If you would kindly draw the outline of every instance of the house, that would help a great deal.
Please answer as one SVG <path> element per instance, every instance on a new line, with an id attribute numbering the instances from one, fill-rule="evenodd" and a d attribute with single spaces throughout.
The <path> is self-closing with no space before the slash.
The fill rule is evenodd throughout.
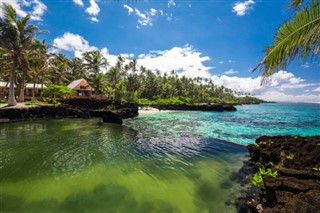
<path id="1" fill-rule="evenodd" d="M 94 95 L 94 91 L 92 87 L 89 85 L 85 79 L 79 79 L 72 82 L 68 85 L 68 87 L 76 92 L 76 96 L 85 97 L 92 97 Z"/>
<path id="2" fill-rule="evenodd" d="M 32 98 L 32 93 L 33 89 L 35 93 L 35 98 L 39 98 L 41 95 L 44 88 L 45 90 L 46 86 L 43 84 L 25 83 L 25 99 L 27 100 Z M 9 89 L 9 82 L 0 82 L 0 98 L 4 98 L 8 97 Z M 15 84 L 15 95 L 18 96 L 20 92 L 21 91 L 17 91 L 17 88 Z"/>

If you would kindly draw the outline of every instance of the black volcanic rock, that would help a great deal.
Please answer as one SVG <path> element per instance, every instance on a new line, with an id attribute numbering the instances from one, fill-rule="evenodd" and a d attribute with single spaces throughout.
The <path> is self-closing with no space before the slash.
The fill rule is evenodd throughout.
<path id="1" fill-rule="evenodd" d="M 150 105 L 151 107 L 156 108 L 160 110 L 173 110 L 192 111 L 215 111 L 219 112 L 228 111 L 236 111 L 236 109 L 235 107 L 231 105 L 213 104 L 207 104 L 191 105 L 183 104 L 180 104 L 176 105 Z"/>
<path id="2" fill-rule="evenodd" d="M 297 213 L 312 212 L 320 212 L 320 171 L 316 171 L 320 168 L 320 136 L 305 137 L 295 136 L 276 136 L 272 137 L 264 136 L 257 139 L 255 144 L 249 145 L 248 148 L 251 158 L 249 164 L 256 173 L 261 166 L 270 168 L 274 171 L 278 171 L 278 175 L 275 179 L 267 176 L 263 177 L 264 183 L 259 192 L 260 200 L 265 212 L 292 212 Z"/>

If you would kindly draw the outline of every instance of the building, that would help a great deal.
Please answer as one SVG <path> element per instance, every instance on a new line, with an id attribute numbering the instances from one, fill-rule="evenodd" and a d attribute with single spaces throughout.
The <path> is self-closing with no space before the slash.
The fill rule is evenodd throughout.
<path id="1" fill-rule="evenodd" d="M 32 93 L 33 89 L 34 91 L 35 98 L 40 98 L 43 90 L 44 89 L 47 87 L 43 84 L 25 83 L 25 100 L 30 100 L 32 97 Z M 9 97 L 8 96 L 9 90 L 9 82 L 0 82 L 0 99 Z M 18 96 L 20 92 L 21 91 L 17 91 L 17 88 L 15 84 L 15 95 Z"/>
<path id="2" fill-rule="evenodd" d="M 85 79 L 79 79 L 72 82 L 68 85 L 68 87 L 76 92 L 76 96 L 79 97 L 92 97 L 94 95 L 94 91 L 90 85 L 89 85 Z"/>

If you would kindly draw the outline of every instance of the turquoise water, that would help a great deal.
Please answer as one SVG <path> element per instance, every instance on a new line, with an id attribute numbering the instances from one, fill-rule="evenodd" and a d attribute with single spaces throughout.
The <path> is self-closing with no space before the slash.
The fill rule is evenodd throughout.
<path id="1" fill-rule="evenodd" d="M 151 114 L 145 114 L 141 115 L 136 119 L 127 121 L 126 125 L 134 127 L 142 134 L 146 136 L 159 136 L 188 137 L 196 136 L 216 138 L 245 145 L 252 144 L 257 137 L 264 135 L 300 135 L 311 136 L 320 134 L 320 104 L 294 104 L 278 103 L 274 104 L 246 105 L 237 106 L 237 111 L 233 112 L 214 112 L 176 111 Z"/>
<path id="2" fill-rule="evenodd" d="M 257 136 L 268 134 L 293 134 L 312 135 L 319 134 L 319 105 L 265 104 L 238 106 L 238 112 L 167 112 L 141 115 L 137 118 L 125 121 L 124 126 L 101 123 L 100 119 L 52 119 L 27 122 L 19 122 L 0 125 L 0 185 L 0 212 L 26 212 L 71 213 L 140 212 L 179 212 L 183 213 L 214 212 L 237 212 L 233 202 L 239 195 L 242 188 L 237 181 L 237 175 L 244 162 L 248 158 L 246 147 L 222 140 L 245 144 L 252 143 Z"/>

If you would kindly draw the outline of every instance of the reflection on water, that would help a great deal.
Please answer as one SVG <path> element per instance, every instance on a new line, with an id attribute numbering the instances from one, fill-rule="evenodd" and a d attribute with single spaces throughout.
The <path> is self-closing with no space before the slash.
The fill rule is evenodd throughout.
<path id="1" fill-rule="evenodd" d="M 1 165 L 1 212 L 132 212 L 235 212 L 235 207 L 225 203 L 239 193 L 240 185 L 228 178 L 241 167 L 246 154 L 245 147 L 208 138 L 192 135 L 181 137 L 144 135 L 130 127 L 100 123 L 96 120 L 68 119 L 15 123 L 0 125 Z"/>

